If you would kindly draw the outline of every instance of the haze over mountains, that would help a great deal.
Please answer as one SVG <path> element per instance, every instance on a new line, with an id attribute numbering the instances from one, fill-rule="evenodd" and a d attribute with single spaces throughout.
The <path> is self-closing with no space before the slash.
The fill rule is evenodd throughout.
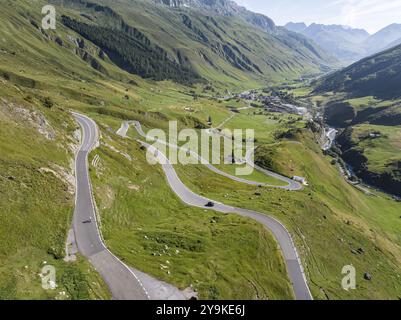
<path id="1" fill-rule="evenodd" d="M 284 27 L 288 30 L 302 34 L 313 40 L 320 46 L 327 51 L 331 53 L 340 60 L 345 63 L 351 63 L 368 56 L 401 44 L 401 24 L 392 24 L 371 35 L 365 30 L 361 29 L 357 29 L 340 25 L 334 25 L 312 24 L 308 26 L 304 23 L 294 23 L 290 22 Z"/>

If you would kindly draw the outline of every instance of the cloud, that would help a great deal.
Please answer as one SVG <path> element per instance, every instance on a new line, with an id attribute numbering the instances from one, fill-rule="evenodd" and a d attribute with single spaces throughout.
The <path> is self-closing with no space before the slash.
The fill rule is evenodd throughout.
<path id="1" fill-rule="evenodd" d="M 401 0 L 339 0 L 338 3 L 342 5 L 341 16 L 342 24 L 350 25 L 355 27 L 365 25 L 365 28 L 373 30 L 386 25 L 390 23 L 391 20 L 396 19 L 395 21 L 400 21 L 399 14 L 395 15 L 395 12 L 401 13 Z"/>

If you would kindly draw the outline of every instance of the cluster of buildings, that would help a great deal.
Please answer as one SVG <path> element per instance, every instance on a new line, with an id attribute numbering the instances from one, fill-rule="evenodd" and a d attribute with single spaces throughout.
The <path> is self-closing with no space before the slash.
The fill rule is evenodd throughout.
<path id="1" fill-rule="evenodd" d="M 261 103 L 266 111 L 273 112 L 282 113 L 295 114 L 305 116 L 307 113 L 307 109 L 293 105 L 294 104 L 284 103 L 283 100 L 278 96 L 274 95 L 270 96 L 271 95 L 266 95 L 256 90 L 251 90 L 235 95 L 234 98 L 238 98 L 243 99 L 247 101 L 252 101 Z"/>

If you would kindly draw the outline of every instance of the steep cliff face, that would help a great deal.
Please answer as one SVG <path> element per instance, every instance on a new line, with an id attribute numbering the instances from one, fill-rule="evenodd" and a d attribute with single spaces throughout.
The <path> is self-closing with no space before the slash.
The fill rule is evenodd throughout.
<path id="1" fill-rule="evenodd" d="M 386 49 L 389 49 L 400 44 L 401 42 L 401 24 L 394 23 L 380 30 L 368 38 L 364 45 L 369 54 L 374 54 Z"/>

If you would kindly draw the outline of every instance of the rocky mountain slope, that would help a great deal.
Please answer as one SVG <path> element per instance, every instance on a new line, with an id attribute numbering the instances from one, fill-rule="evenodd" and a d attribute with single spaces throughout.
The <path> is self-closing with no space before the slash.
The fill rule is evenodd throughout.
<path id="1" fill-rule="evenodd" d="M 204 128 L 209 118 L 217 125 L 229 117 L 232 109 L 246 107 L 248 103 L 234 99 L 224 102 L 209 97 L 227 89 L 254 88 L 268 81 L 283 82 L 321 69 L 326 64 L 310 50 L 319 50 L 302 36 L 289 32 L 281 34 L 264 32 L 238 17 L 230 17 L 194 8 L 175 8 L 151 1 L 81 1 L 63 6 L 57 5 L 57 30 L 43 30 L 41 9 L 49 0 L 3 0 L 0 15 L 0 199 L 0 299 L 110 299 L 106 285 L 85 260 L 78 255 L 76 261 L 64 261 L 67 232 L 71 227 L 74 199 L 69 181 L 73 174 L 71 163 L 79 136 L 78 127 L 71 117 L 70 110 L 86 114 L 95 120 L 101 132 L 100 146 L 89 157 L 92 185 L 102 224 L 102 232 L 109 248 L 127 264 L 180 288 L 191 287 L 198 292 L 200 299 L 291 299 L 291 285 L 275 241 L 264 227 L 247 219 L 189 207 L 180 201 L 163 178 L 162 168 L 148 164 L 145 151 L 132 139 L 123 139 L 114 134 L 125 120 L 139 120 L 147 130 L 154 128 L 168 129 L 168 120 L 177 120 L 180 128 Z M 400 291 L 400 205 L 391 199 L 365 196 L 345 182 L 321 151 L 305 123 L 287 115 L 254 114 L 253 110 L 243 109 L 226 126 L 240 129 L 255 128 L 259 143 L 265 140 L 274 156 L 273 161 L 282 174 L 306 176 L 310 185 L 298 193 L 235 183 L 198 166 L 176 166 L 181 178 L 190 189 L 216 200 L 272 215 L 284 223 L 294 237 L 315 299 L 397 299 Z M 353 264 L 358 271 L 358 290 L 346 292 L 339 285 L 339 271 L 346 264 Z M 57 268 L 57 291 L 42 290 L 39 274 L 45 262 Z M 362 282 L 365 271 L 372 275 L 373 281 Z M 291 128 L 297 128 L 289 140 L 283 136 Z M 254 63 L 262 72 L 252 71 Z M 363 248 L 363 253 L 355 255 L 357 248 Z M 127 133 L 135 140 L 134 130 Z M 113 36 L 117 42 L 107 40 Z"/>
<path id="2" fill-rule="evenodd" d="M 80 1 L 67 0 L 52 2 L 85 11 L 86 16 L 96 18 L 89 21 L 81 16 L 77 20 L 85 24 L 108 20 L 107 26 L 119 25 L 123 20 L 124 27 L 132 28 L 141 33 L 154 45 L 163 50 L 170 61 L 193 71 L 202 78 L 226 83 L 238 83 L 245 79 L 264 82 L 298 78 L 302 75 L 328 71 L 338 61 L 323 50 L 303 36 L 275 26 L 274 22 L 267 17 L 249 11 L 230 1 L 181 1 L 137 0 L 131 1 L 123 0 L 115 1 L 95 0 L 97 6 L 91 4 L 91 1 Z"/>
<path id="3" fill-rule="evenodd" d="M 346 68 L 321 79 L 318 83 L 316 91 L 321 92 L 333 91 L 338 92 L 345 92 L 348 96 L 355 97 L 374 96 L 380 99 L 387 100 L 401 97 L 400 82 L 401 84 L 401 45 L 393 48 L 370 57 L 361 60 Z"/>
<path id="4" fill-rule="evenodd" d="M 230 0 L 153 0 L 157 3 L 166 5 L 175 8 L 185 8 L 200 9 L 206 11 L 204 12 L 213 13 L 229 17 L 239 17 L 244 20 L 253 25 L 267 32 L 276 32 L 277 28 L 273 20 L 266 16 L 262 14 L 252 12 Z"/>

